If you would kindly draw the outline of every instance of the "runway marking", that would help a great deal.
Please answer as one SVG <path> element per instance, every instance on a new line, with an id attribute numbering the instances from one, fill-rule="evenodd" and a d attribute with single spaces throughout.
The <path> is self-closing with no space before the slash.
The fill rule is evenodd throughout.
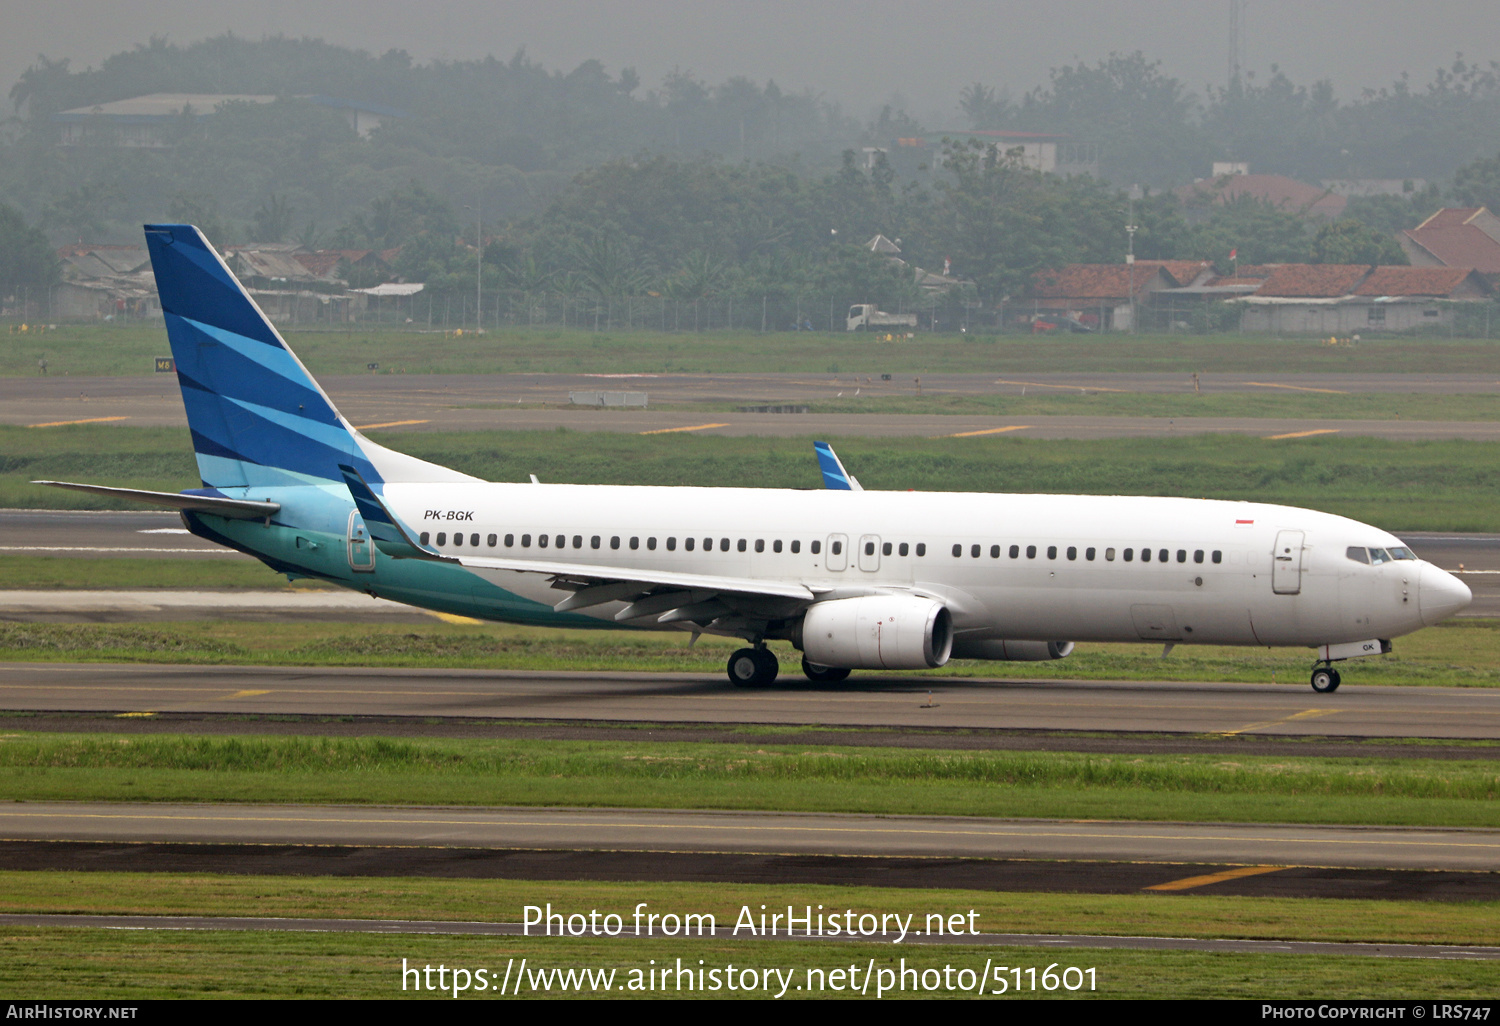
<path id="1" fill-rule="evenodd" d="M 1029 425 L 1014 425 L 1002 427 L 935 436 L 928 436 L 932 438 L 961 438 L 995 434 L 1027 429 L 1033 427 Z"/>
<path id="2" fill-rule="evenodd" d="M 1122 393 L 1128 392 L 1129 390 L 1104 387 L 1056 384 L 1043 383 L 1002 379 L 996 379 L 993 384 L 1021 385 L 1026 386 L 1069 390 Z"/>
<path id="3" fill-rule="evenodd" d="M 1276 720 L 1254 723 L 1245 726 L 1235 730 L 1216 732 L 1221 736 L 1231 736 L 1254 730 L 1283 724 L 1295 721 L 1320 717 L 1333 714 L 1340 711 L 1336 709 L 1308 709 Z"/>
<path id="4" fill-rule="evenodd" d="M 116 421 L 128 419 L 128 416 L 121 415 L 54 422 L 27 425 L 32 428 L 41 428 Z"/>
<path id="5" fill-rule="evenodd" d="M 1427 839 L 1403 840 L 1346 839 L 1319 837 L 1236 836 L 1232 830 L 1185 834 L 1099 833 L 1058 831 L 926 829 L 916 828 L 765 825 L 726 823 L 643 822 L 626 820 L 612 825 L 645 830 L 678 830 L 756 833 L 846 834 L 980 837 L 1055 838 L 1096 840 L 1183 841 L 1232 841 L 1236 843 L 1313 844 L 1382 847 L 1419 847 L 1500 850 L 1500 838 L 1492 842 L 1456 842 Z M 139 813 L 86 813 L 69 810 L 69 820 L 165 821 L 176 824 L 194 822 L 221 823 L 275 823 L 362 826 L 472 827 L 533 827 L 563 830 L 597 830 L 600 820 L 620 820 L 609 810 L 591 810 L 594 814 L 577 817 L 577 822 L 539 821 L 500 818 L 488 819 L 352 818 L 297 816 L 217 816 L 205 814 Z M 41 819 L 57 816 L 56 812 L 0 810 L 0 819 Z"/>
<path id="6" fill-rule="evenodd" d="M 639 432 L 640 435 L 651 435 L 665 433 L 690 432 L 710 429 L 721 428 L 730 425 L 727 423 L 711 423 L 693 426 L 677 427 L 651 430 Z"/>
<path id="7" fill-rule="evenodd" d="M 355 430 L 367 430 L 400 426 L 414 425 L 430 423 L 431 421 L 427 419 L 416 419 L 414 420 L 404 420 L 362 425 L 355 425 Z"/>
<path id="8" fill-rule="evenodd" d="M 485 621 L 460 615 L 430 610 L 417 610 L 449 624 L 462 625 L 481 625 Z"/>
<path id="9" fill-rule="evenodd" d="M 1288 433 L 1271 436 L 1263 436 L 1265 440 L 1279 440 L 1300 438 L 1332 433 L 1339 433 L 1342 429 L 1316 429 L 1304 431 Z"/>
<path id="10" fill-rule="evenodd" d="M 246 698 L 270 694 L 271 690 L 259 690 L 250 689 L 246 690 L 242 690 L 228 696 L 229 699 Z"/>
<path id="11" fill-rule="evenodd" d="M 1252 381 L 1245 384 L 1260 387 L 1276 388 L 1326 394 L 1351 394 L 1347 391 L 1313 387 L 1299 386 L 1276 383 L 1265 383 Z"/>
<path id="12" fill-rule="evenodd" d="M 154 711 L 139 711 L 135 712 L 127 712 L 115 714 L 115 718 L 146 718 L 153 717 L 158 714 Z"/>
<path id="13" fill-rule="evenodd" d="M 1155 891 L 1178 891 L 1191 889 L 1229 880 L 1278 872 L 1288 867 L 1281 866 L 1257 866 L 1255 867 L 1245 867 L 1217 873 L 1190 877 L 1146 887 L 1144 890 Z"/>

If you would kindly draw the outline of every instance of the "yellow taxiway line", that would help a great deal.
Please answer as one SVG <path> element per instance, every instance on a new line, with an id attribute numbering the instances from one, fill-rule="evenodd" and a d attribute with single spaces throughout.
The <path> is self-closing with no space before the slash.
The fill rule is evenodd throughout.
<path id="1" fill-rule="evenodd" d="M 355 426 L 356 430 L 365 430 L 431 423 L 428 419 L 416 419 L 414 420 L 404 420 Z"/>
<path id="2" fill-rule="evenodd" d="M 1300 438 L 1333 433 L 1339 433 L 1341 429 L 1316 429 L 1305 431 L 1288 433 L 1271 436 L 1264 436 L 1265 440 L 1280 440 Z"/>
<path id="3" fill-rule="evenodd" d="M 1204 886 L 1229 880 L 1281 871 L 1285 866 L 1257 866 L 1253 867 L 1244 867 L 1212 874 L 1195 876 L 1146 887 L 1144 890 L 1153 891 L 1180 891 Z"/>
<path id="4" fill-rule="evenodd" d="M 122 415 L 120 416 L 113 416 L 44 423 L 27 425 L 32 428 L 42 428 L 73 425 L 117 421 L 129 418 Z"/>
<path id="5" fill-rule="evenodd" d="M 932 438 L 958 438 L 980 436 L 1029 429 L 1031 425 L 1014 425 L 1004 427 L 992 428 L 946 435 L 930 436 Z"/>
<path id="6" fill-rule="evenodd" d="M 665 433 L 687 432 L 718 428 L 729 426 L 727 423 L 711 423 L 702 425 L 657 429 L 639 432 L 642 435 L 651 435 Z"/>
<path id="7" fill-rule="evenodd" d="M 1350 394 L 1347 391 L 1303 386 L 1298 386 L 1276 383 L 1253 382 L 1245 382 L 1252 386 L 1284 389 L 1327 394 Z"/>
<path id="8" fill-rule="evenodd" d="M 1065 390 L 1074 390 L 1084 392 L 1105 392 L 1124 393 L 1129 390 L 1104 387 L 1045 383 L 1000 379 L 996 379 L 992 384 L 1019 385 L 1033 387 L 1049 388 Z"/>

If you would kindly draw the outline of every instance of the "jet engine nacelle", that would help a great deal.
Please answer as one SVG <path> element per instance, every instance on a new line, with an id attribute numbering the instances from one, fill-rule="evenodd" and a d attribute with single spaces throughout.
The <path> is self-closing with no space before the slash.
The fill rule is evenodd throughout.
<path id="1" fill-rule="evenodd" d="M 1074 651 L 1074 642 L 1049 642 L 1005 640 L 995 639 L 959 641 L 954 644 L 952 653 L 953 657 L 1001 661 L 1045 661 L 1065 658 Z"/>
<path id="2" fill-rule="evenodd" d="M 948 661 L 953 645 L 952 618 L 944 604 L 934 599 L 905 595 L 877 595 L 817 602 L 806 611 L 801 628 L 801 646 L 808 661 L 822 666 L 855 669 L 922 669 L 942 666 Z"/>

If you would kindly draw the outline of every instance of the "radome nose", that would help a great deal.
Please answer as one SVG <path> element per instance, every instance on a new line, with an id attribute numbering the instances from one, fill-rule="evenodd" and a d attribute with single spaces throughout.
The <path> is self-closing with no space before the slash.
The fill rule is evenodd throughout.
<path id="1" fill-rule="evenodd" d="M 1430 626 L 1466 608 L 1472 600 L 1472 592 L 1466 584 L 1453 575 L 1429 564 L 1422 568 L 1418 589 L 1419 611 L 1423 623 Z"/>

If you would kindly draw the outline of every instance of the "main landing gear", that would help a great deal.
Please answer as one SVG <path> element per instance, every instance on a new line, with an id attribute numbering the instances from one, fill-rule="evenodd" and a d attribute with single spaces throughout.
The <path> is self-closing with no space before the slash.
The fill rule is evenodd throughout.
<path id="1" fill-rule="evenodd" d="M 730 657 L 727 666 L 727 671 L 730 681 L 735 685 L 741 687 L 765 686 L 774 682 L 779 672 L 779 662 L 770 650 L 762 646 L 737 650 Z"/>
<path id="2" fill-rule="evenodd" d="M 1314 668 L 1311 675 L 1311 685 L 1314 691 L 1321 694 L 1335 692 L 1341 684 L 1341 677 L 1338 671 L 1329 664 L 1325 663 Z"/>

